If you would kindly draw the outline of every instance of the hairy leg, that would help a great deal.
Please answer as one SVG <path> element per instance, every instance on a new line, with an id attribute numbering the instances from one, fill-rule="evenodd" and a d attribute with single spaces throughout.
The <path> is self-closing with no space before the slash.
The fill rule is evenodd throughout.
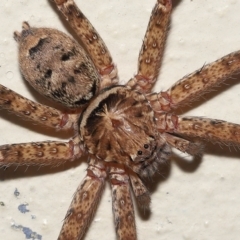
<path id="1" fill-rule="evenodd" d="M 172 134 L 173 133 L 182 136 L 194 137 L 198 137 L 204 140 L 225 144 L 231 146 L 240 145 L 240 124 L 236 124 L 228 122 L 221 120 L 199 117 L 183 117 L 179 116 L 169 113 L 155 113 L 157 127 L 159 132 L 163 134 L 168 133 Z M 174 145 L 174 139 L 169 138 L 170 145 Z M 185 142 L 182 147 L 183 149 L 187 149 L 187 142 Z M 177 149 L 181 150 L 181 146 L 180 148 Z"/>
<path id="2" fill-rule="evenodd" d="M 78 188 L 76 192 L 66 215 L 64 221 L 61 231 L 59 235 L 58 240 L 64 240 L 83 239 L 85 233 L 90 224 L 95 211 L 101 197 L 104 186 L 106 176 L 106 172 L 102 163 L 91 159 L 89 163 L 89 166 L 87 170 L 87 174 L 82 183 Z"/>
<path id="3" fill-rule="evenodd" d="M 68 142 L 49 141 L 43 142 L 39 142 L 25 143 L 4 145 L 0 146 L 0 166 L 21 165 L 53 165 L 57 166 L 67 161 L 72 161 L 78 158 L 83 154 L 77 139 L 73 139 Z"/>
<path id="4" fill-rule="evenodd" d="M 195 137 L 199 137 L 206 140 L 214 142 L 221 143 L 231 146 L 232 145 L 240 145 L 240 125 L 228 122 L 221 120 L 205 118 L 197 117 L 179 117 L 177 127 L 174 131 L 176 133 L 183 135 Z"/>
<path id="5" fill-rule="evenodd" d="M 155 111 L 169 111 L 177 108 L 185 104 L 191 103 L 207 92 L 211 91 L 211 89 L 219 85 L 228 78 L 237 73 L 240 73 L 240 51 L 236 51 L 225 56 L 216 61 L 209 64 L 205 65 L 200 69 L 189 75 L 180 80 L 165 92 L 156 93 L 152 94 L 147 97 Z"/>
<path id="6" fill-rule="evenodd" d="M 101 89 L 107 86 L 113 85 L 118 82 L 117 69 L 113 63 L 112 58 L 108 49 L 104 42 L 100 36 L 92 25 L 77 6 L 73 0 L 54 0 L 57 6 L 78 36 L 91 57 L 102 78 L 101 85 Z"/>
<path id="7" fill-rule="evenodd" d="M 1 85 L 0 86 L 0 108 L 6 109 L 23 118 L 29 120 L 33 121 L 37 123 L 57 129 L 70 129 L 75 127 L 74 125 L 77 121 L 79 114 L 66 114 L 56 109 L 34 102 L 26 98 L 7 88 Z"/>
<path id="8" fill-rule="evenodd" d="M 136 240 L 137 238 L 136 228 L 133 205 L 130 191 L 130 187 L 129 176 L 126 174 L 124 169 L 116 167 L 110 167 L 109 177 L 112 190 L 113 206 L 113 210 L 115 226 L 118 240 L 123 240 L 127 239 Z"/>
<path id="9" fill-rule="evenodd" d="M 141 92 L 146 93 L 150 92 L 155 83 L 157 79 L 160 67 L 163 54 L 165 41 L 171 13 L 172 5 L 171 0 L 158 0 L 153 10 L 144 39 L 141 50 L 139 55 L 138 64 L 138 71 L 134 78 L 131 79 L 128 83 L 128 85 L 135 89 L 139 90 Z"/>

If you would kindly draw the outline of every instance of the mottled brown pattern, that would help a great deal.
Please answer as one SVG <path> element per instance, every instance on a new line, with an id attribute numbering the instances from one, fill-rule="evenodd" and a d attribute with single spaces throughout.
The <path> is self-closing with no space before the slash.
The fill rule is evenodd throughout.
<path id="1" fill-rule="evenodd" d="M 92 98 L 99 90 L 100 77 L 91 60 L 82 47 L 73 39 L 58 30 L 46 28 L 32 28 L 28 23 L 24 22 L 23 25 L 23 29 L 21 33 L 15 32 L 15 38 L 19 45 L 19 57 L 21 73 L 28 82 L 39 92 L 45 96 L 63 105 L 68 108 L 79 108 Z"/>
<path id="2" fill-rule="evenodd" d="M 232 75 L 239 73 L 240 57 L 240 51 L 237 51 L 225 56 L 222 58 L 212 63 L 205 65 L 201 68 L 193 73 L 188 75 L 177 82 L 165 92 L 161 92 L 152 94 L 147 97 L 153 107 L 156 111 L 160 109 L 167 112 L 180 107 L 185 104 L 195 101 L 201 96 L 210 91 L 212 88 L 217 86 Z"/>
<path id="3" fill-rule="evenodd" d="M 205 140 L 229 145 L 240 146 L 240 125 L 220 120 L 196 117 L 182 117 L 175 114 L 175 109 L 196 99 L 222 82 L 231 75 L 240 72 L 240 51 L 232 53 L 214 62 L 204 66 L 195 72 L 183 78 L 167 90 L 157 93 L 150 92 L 157 78 L 163 54 L 163 49 L 170 17 L 172 4 L 170 0 L 158 0 L 153 10 L 140 53 L 137 75 L 128 81 L 127 85 L 118 85 L 117 69 L 113 62 L 109 52 L 100 36 L 76 5 L 73 0 L 54 0 L 56 5 L 75 31 L 84 46 L 82 47 L 75 41 L 57 30 L 42 28 L 38 29 L 30 27 L 28 23 L 24 21 L 22 32 L 14 35 L 20 46 L 20 65 L 24 76 L 41 94 L 59 102 L 63 106 L 67 107 L 67 112 L 62 112 L 53 108 L 31 101 L 0 85 L 0 107 L 10 111 L 19 116 L 37 123 L 59 130 L 70 129 L 74 131 L 73 136 L 68 142 L 52 141 L 29 143 L 12 144 L 0 146 L 0 166 L 19 165 L 58 165 L 64 162 L 78 159 L 85 153 L 88 158 L 88 166 L 86 176 L 76 192 L 66 215 L 58 240 L 79 240 L 83 238 L 91 222 L 103 191 L 106 179 L 109 180 L 112 190 L 112 206 L 117 238 L 119 240 L 137 240 L 137 234 L 131 192 L 136 199 L 138 205 L 144 209 L 148 209 L 151 201 L 149 192 L 144 182 L 161 170 L 162 166 L 167 164 L 170 157 L 172 147 L 194 156 L 202 155 L 204 148 L 201 140 Z M 86 54 L 83 49 L 87 50 Z"/>
<path id="4" fill-rule="evenodd" d="M 67 115 L 56 109 L 37 103 L 25 98 L 13 91 L 1 85 L 0 86 L 0 107 L 8 110 L 12 112 L 17 112 L 17 116 L 18 115 L 28 120 L 30 120 L 43 125 L 58 129 L 61 128 L 65 128 L 65 129 L 73 127 L 74 122 L 72 118 L 76 121 L 75 119 L 76 115 L 74 114 Z"/>
<path id="5" fill-rule="evenodd" d="M 55 165 L 55 166 L 68 160 L 74 160 L 77 156 L 77 155 L 81 153 L 78 145 L 74 145 L 72 141 L 66 143 L 53 141 L 48 141 L 46 142 L 26 143 L 7 145 L 0 146 L 0 165 L 6 165 L 8 166 L 12 164 L 23 165 L 21 164 L 28 165 Z"/>
<path id="6" fill-rule="evenodd" d="M 240 125 L 228 122 L 221 120 L 212 119 L 197 117 L 191 117 L 185 118 L 187 117 L 183 118 L 179 118 L 179 121 L 178 126 L 174 131 L 174 132 L 185 135 L 193 137 L 198 137 L 214 142 L 222 143 L 230 145 L 239 145 L 240 141 Z"/>
<path id="7" fill-rule="evenodd" d="M 116 167 L 110 167 L 109 174 L 112 191 L 113 205 L 113 209 L 115 225 L 116 226 L 117 238 L 120 239 L 128 240 L 137 239 L 135 228 L 134 210 L 133 207 L 131 196 L 130 189 L 129 177 L 128 176 L 123 169 Z"/>
<path id="8" fill-rule="evenodd" d="M 66 18 L 70 25 L 74 30 L 77 34 L 81 41 L 91 57 L 98 71 L 102 77 L 101 88 L 111 85 L 117 82 L 118 77 L 117 75 L 117 71 L 112 61 L 112 58 L 109 51 L 107 47 L 98 33 L 92 25 L 77 6 L 73 0 L 68 0 L 62 1 L 54 0 L 60 10 Z"/>
<path id="9" fill-rule="evenodd" d="M 106 171 L 103 166 L 101 162 L 97 162 L 94 160 L 90 160 L 89 164 L 88 172 L 86 176 L 83 180 L 81 184 L 76 191 L 71 204 L 65 217 L 64 223 L 58 239 L 59 240 L 67 240 L 82 239 L 89 225 L 94 214 L 96 208 L 100 199 L 100 197 L 104 188 L 104 184 L 106 176 Z"/>
<path id="10" fill-rule="evenodd" d="M 172 4 L 170 0 L 161 0 L 163 1 L 158 1 L 153 10 L 147 29 L 139 56 L 138 63 L 138 71 L 136 76 L 128 82 L 128 85 L 135 89 L 139 90 L 141 92 L 146 93 L 150 92 L 157 79 L 158 74 L 160 67 L 163 54 L 163 50 L 167 33 L 168 24 L 169 24 L 171 10 L 172 8 Z"/>
<path id="11" fill-rule="evenodd" d="M 132 187 L 133 192 L 138 202 L 138 204 L 140 207 L 148 209 L 150 206 L 151 199 L 150 198 L 150 194 L 148 190 L 140 178 L 133 172 L 134 173 L 129 174 L 129 176 Z"/>
<path id="12" fill-rule="evenodd" d="M 146 101 L 145 97 L 137 92 L 131 92 L 129 89 L 121 87 L 116 87 L 103 94 L 99 95 L 89 106 L 83 114 L 82 120 L 80 126 L 80 135 L 88 152 L 107 162 L 115 161 L 121 163 L 126 164 L 131 168 L 138 172 L 140 167 L 137 163 L 137 158 L 151 157 L 152 152 L 155 152 L 156 141 L 159 137 L 155 129 L 154 116 L 151 108 Z M 140 111 L 142 115 L 138 115 Z M 122 139 L 126 139 L 123 143 Z M 115 123 L 117 119 L 118 124 Z"/>
<path id="13" fill-rule="evenodd" d="M 202 95 L 207 92 L 212 88 L 215 87 L 228 78 L 234 74 L 239 73 L 240 59 L 240 51 L 238 51 L 227 55 L 220 59 L 212 63 L 205 65 L 194 73 L 188 75 L 179 81 L 172 87 L 167 91 L 168 95 L 170 96 L 171 108 L 176 108 L 186 103 L 192 102 L 197 99 Z"/>
<path id="14" fill-rule="evenodd" d="M 172 135 L 168 133 L 164 133 L 165 138 L 168 143 L 169 144 L 173 147 L 181 151 L 182 152 L 187 153 L 193 156 L 200 155 L 203 153 L 204 148 L 201 142 L 200 141 L 192 140 L 187 140 L 181 137 Z"/>

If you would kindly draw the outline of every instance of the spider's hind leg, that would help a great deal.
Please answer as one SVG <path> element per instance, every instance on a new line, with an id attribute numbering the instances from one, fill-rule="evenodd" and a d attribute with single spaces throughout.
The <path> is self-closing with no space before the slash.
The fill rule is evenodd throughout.
<path id="1" fill-rule="evenodd" d="M 160 113 L 155 113 L 156 120 L 156 124 L 159 132 L 165 135 L 166 139 L 170 145 L 177 148 L 181 151 L 190 153 L 192 155 L 196 155 L 191 153 L 192 151 L 196 153 L 200 150 L 202 151 L 200 145 L 192 146 L 191 147 L 192 143 L 186 140 L 179 140 L 182 138 L 187 137 L 195 137 L 215 143 L 224 144 L 230 146 L 240 146 L 240 125 L 220 120 L 208 118 L 198 117 L 185 117 L 179 116 L 169 113 Z M 169 134 L 181 136 L 181 138 L 177 138 Z"/>
<path id="2" fill-rule="evenodd" d="M 104 42 L 100 36 L 92 25 L 77 6 L 73 0 L 54 0 L 59 10 L 60 10 L 67 20 L 80 39 L 85 48 L 90 55 L 93 62 L 101 76 L 102 81 L 100 87 L 101 89 L 107 86 L 115 85 L 118 81 L 117 69 L 112 60 L 112 58 L 108 49 Z"/>
<path id="3" fill-rule="evenodd" d="M 207 118 L 197 117 L 179 117 L 177 126 L 174 132 L 182 135 L 195 137 L 199 137 L 205 140 L 230 146 L 240 146 L 240 125 L 229 122 L 228 122 L 221 120 Z"/>

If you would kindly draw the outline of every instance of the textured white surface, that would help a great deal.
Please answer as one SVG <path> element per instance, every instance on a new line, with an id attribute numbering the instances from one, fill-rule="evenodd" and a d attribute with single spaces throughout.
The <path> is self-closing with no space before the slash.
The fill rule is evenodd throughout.
<path id="1" fill-rule="evenodd" d="M 239 187 L 240 177 L 240 152 L 233 149 L 223 148 L 208 144 L 206 154 L 200 164 L 188 162 L 185 158 L 185 164 L 179 164 L 175 161 L 171 161 L 171 170 L 165 181 L 153 182 L 152 193 L 151 215 L 147 218 L 142 218 L 137 211 L 136 215 L 139 239 L 153 239 L 212 240 L 239 239 L 240 229 L 240 191 Z M 179 78 L 199 68 L 204 64 L 215 60 L 228 53 L 240 49 L 240 19 L 239 15 L 240 1 L 234 0 L 200 0 L 175 0 L 169 35 L 161 72 L 160 80 L 155 89 L 158 91 L 166 89 Z M 33 230 L 41 235 L 43 240 L 53 240 L 57 238 L 63 219 L 75 190 L 85 174 L 86 164 L 80 162 L 74 164 L 52 169 L 44 168 L 25 168 L 0 170 L 0 201 L 4 202 L 6 206 L 0 206 L 0 239 L 8 240 L 25 239 L 23 232 L 11 229 L 11 223 L 20 224 Z M 77 0 L 78 4 L 102 36 L 110 50 L 114 59 L 118 66 L 121 80 L 125 83 L 136 71 L 137 57 L 153 5 L 156 0 L 134 0 L 130 1 L 124 0 L 115 1 L 105 0 L 100 1 L 92 0 L 87 1 Z M 23 0 L 0 1 L 0 83 L 31 99 L 43 100 L 26 86 L 19 73 L 17 58 L 17 45 L 11 36 L 14 30 L 20 31 L 22 20 L 29 21 L 31 25 L 53 27 L 67 32 L 66 26 L 62 21 L 50 2 L 46 0 L 37 1 Z M 206 116 L 240 123 L 239 114 L 240 87 L 237 83 L 231 87 L 231 82 L 238 82 L 230 79 L 227 86 L 219 88 L 219 94 L 214 92 L 206 96 L 206 101 L 200 101 L 193 105 L 194 111 L 182 112 L 187 115 Z M 45 140 L 51 139 L 60 135 L 19 119 L 2 111 L 0 115 L 0 144 Z M 115 238 L 111 209 L 111 199 L 109 187 L 107 186 L 96 215 L 87 234 L 86 239 L 96 240 L 101 239 L 111 240 Z M 23 203 L 28 203 L 29 212 L 23 214 L 18 210 L 18 206 Z M 16 187 L 19 191 L 21 196 L 15 197 L 13 193 Z M 35 220 L 30 216 L 35 215 Z M 64 139 L 62 134 L 59 138 Z"/>

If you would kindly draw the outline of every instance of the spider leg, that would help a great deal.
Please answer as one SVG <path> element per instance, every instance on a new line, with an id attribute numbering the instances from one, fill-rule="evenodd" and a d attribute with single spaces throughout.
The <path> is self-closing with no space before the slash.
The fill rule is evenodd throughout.
<path id="1" fill-rule="evenodd" d="M 155 93 L 148 96 L 147 97 L 155 111 L 169 111 L 185 104 L 193 101 L 198 99 L 202 95 L 209 91 L 214 87 L 218 85 L 224 81 L 231 76 L 235 74 L 240 72 L 240 51 L 236 51 L 225 56 L 216 61 L 209 64 L 205 65 L 200 69 L 187 76 L 180 80 L 165 92 Z"/>
<path id="2" fill-rule="evenodd" d="M 51 141 L 39 142 L 25 143 L 4 145 L 0 146 L 0 166 L 21 165 L 59 165 L 67 161 L 72 161 L 77 158 L 78 158 L 82 155 L 82 151 L 80 147 L 78 139 L 77 138 L 71 140 L 68 142 Z"/>
<path id="3" fill-rule="evenodd" d="M 78 36 L 91 57 L 93 62 L 98 70 L 100 74 L 102 79 L 101 84 L 101 89 L 107 86 L 116 85 L 114 84 L 118 83 L 117 69 L 112 60 L 112 58 L 108 49 L 104 42 L 100 36 L 92 25 L 77 6 L 73 0 L 54 0 L 57 6 Z"/>
<path id="4" fill-rule="evenodd" d="M 134 210 L 132 201 L 131 197 L 129 177 L 126 173 L 124 169 L 116 167 L 110 167 L 109 177 L 112 190 L 113 206 L 113 210 L 115 226 L 118 240 L 123 240 L 128 239 L 135 240 L 137 239 L 135 219 L 134 216 Z"/>
<path id="5" fill-rule="evenodd" d="M 221 120 L 205 118 L 197 117 L 179 117 L 177 127 L 174 131 L 174 132 L 182 135 L 199 137 L 210 141 L 219 143 L 223 143 L 227 145 L 232 146 L 240 145 L 240 125 L 228 122 Z"/>
<path id="6" fill-rule="evenodd" d="M 129 81 L 127 85 L 131 86 L 133 89 L 137 89 L 141 92 L 146 93 L 150 92 L 158 76 L 159 71 L 163 54 L 165 41 L 171 13 L 172 5 L 171 0 L 158 0 L 153 10 L 144 39 L 141 50 L 139 55 L 138 64 L 138 71 L 136 75 Z"/>
<path id="7" fill-rule="evenodd" d="M 79 114 L 70 114 L 64 113 L 56 109 L 34 102 L 26 98 L 7 88 L 1 85 L 0 86 L 0 108 L 2 108 L 10 111 L 17 115 L 29 120 L 39 123 L 45 126 L 48 126 L 57 129 L 69 129 L 73 128 L 77 118 L 78 118 Z"/>
<path id="8" fill-rule="evenodd" d="M 82 239 L 87 229 L 90 224 L 95 211 L 100 199 L 104 186 L 106 175 L 106 171 L 103 164 L 92 159 L 90 159 L 89 166 L 87 170 L 87 174 L 82 183 L 78 188 L 76 192 L 66 215 L 64 221 L 62 228 L 59 235 L 58 240 L 65 240 Z"/>
<path id="9" fill-rule="evenodd" d="M 183 117 L 168 113 L 155 113 L 156 122 L 159 133 L 164 133 L 164 132 L 177 134 L 181 136 L 198 137 L 209 141 L 227 145 L 230 146 L 235 146 L 240 145 L 240 125 L 228 122 L 221 120 L 199 117 Z M 169 142 L 171 146 L 171 138 Z"/>

